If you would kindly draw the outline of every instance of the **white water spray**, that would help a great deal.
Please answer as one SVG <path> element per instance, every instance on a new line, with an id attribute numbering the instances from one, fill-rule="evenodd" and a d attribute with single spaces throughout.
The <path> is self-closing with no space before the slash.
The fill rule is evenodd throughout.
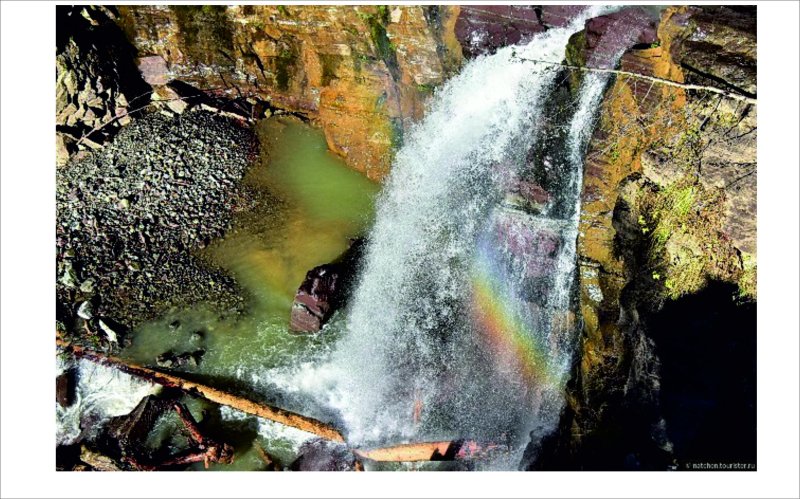
<path id="1" fill-rule="evenodd" d="M 549 365 L 535 367 L 549 376 L 540 386 L 531 387 L 518 366 L 502 364 L 476 332 L 469 308 L 475 278 L 472 269 L 480 258 L 479 243 L 496 221 L 495 214 L 506 193 L 505 177 L 521 174 L 527 154 L 537 139 L 537 123 L 542 119 L 543 105 L 553 88 L 558 71 L 551 67 L 531 67 L 517 59 L 563 60 L 568 38 L 605 9 L 592 6 L 565 28 L 548 30 L 524 46 L 500 48 L 495 55 L 476 58 L 437 92 L 427 117 L 408 134 L 406 144 L 398 153 L 391 174 L 378 202 L 376 224 L 370 237 L 366 261 L 347 321 L 348 330 L 325 368 L 305 371 L 307 378 L 332 380 L 328 382 L 311 381 L 320 389 L 312 391 L 341 413 L 351 443 L 387 443 L 413 439 L 462 438 L 512 439 L 521 444 L 539 410 L 532 402 L 557 415 L 561 402 L 560 393 L 571 355 L 571 335 L 565 330 L 521 331 L 553 342 L 554 359 L 545 359 Z M 521 300 L 519 314 L 510 313 L 525 327 L 555 320 L 549 311 L 547 320 L 531 320 L 532 310 Z M 574 240 L 567 265 L 559 263 L 557 274 L 568 273 L 558 285 L 568 289 L 574 268 Z M 563 222 L 550 221 L 561 235 Z M 546 304 L 558 307 L 563 316 L 567 304 Z M 574 237 L 576 228 L 563 236 Z"/>

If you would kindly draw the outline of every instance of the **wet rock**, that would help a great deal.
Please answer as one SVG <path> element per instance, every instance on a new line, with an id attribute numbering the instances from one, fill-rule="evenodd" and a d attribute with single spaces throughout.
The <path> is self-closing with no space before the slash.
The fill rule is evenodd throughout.
<path id="1" fill-rule="evenodd" d="M 495 52 L 498 48 L 515 44 L 524 43 L 532 38 L 535 34 L 543 32 L 546 28 L 540 22 L 534 7 L 521 5 L 476 5 L 461 7 L 455 26 L 455 34 L 465 54 L 472 57 L 482 54 Z"/>
<path id="2" fill-rule="evenodd" d="M 356 460 L 354 455 L 344 444 L 332 442 L 320 439 L 313 439 L 302 444 L 299 450 L 299 454 L 297 458 L 288 468 L 292 471 L 356 471 Z"/>
<path id="3" fill-rule="evenodd" d="M 290 326 L 290 331 L 309 333 L 319 331 L 335 311 L 344 304 L 348 296 L 363 249 L 363 240 L 357 240 L 351 246 L 337 261 L 316 267 L 308 272 L 303 282 L 296 293 L 291 313 Z"/>
<path id="4" fill-rule="evenodd" d="M 84 301 L 78 308 L 77 313 L 78 317 L 87 320 L 91 320 L 94 316 L 94 308 L 90 301 Z"/>
<path id="5" fill-rule="evenodd" d="M 152 395 L 143 398 L 129 414 L 112 418 L 105 426 L 97 441 L 100 452 L 116 460 L 126 455 L 134 455 L 138 457 L 148 455 L 148 451 L 143 447 L 148 434 L 154 426 L 156 422 L 171 405 L 170 400 L 160 399 Z"/>
<path id="6" fill-rule="evenodd" d="M 588 7 L 580 5 L 545 5 L 541 7 L 541 23 L 548 28 L 560 28 L 568 26 L 572 21 L 576 17 Z"/>
<path id="7" fill-rule="evenodd" d="M 304 281 L 296 293 L 291 315 L 290 329 L 295 332 L 317 332 L 328 319 L 340 300 L 339 293 L 337 286 L 339 279 L 339 270 L 337 265 L 326 264 L 314 268 L 307 273 Z"/>
<path id="8" fill-rule="evenodd" d="M 640 7 L 628 7 L 607 15 L 599 16 L 587 21 L 585 30 L 586 44 L 586 65 L 590 67 L 609 68 L 615 64 L 619 53 L 637 44 L 651 45 L 657 42 L 656 26 L 657 18 L 651 13 Z"/>
<path id="9" fill-rule="evenodd" d="M 56 401 L 60 406 L 65 408 L 71 406 L 75 400 L 77 381 L 78 372 L 76 368 L 71 368 L 66 370 L 56 378 Z"/>
<path id="10" fill-rule="evenodd" d="M 202 359 L 206 351 L 201 349 L 193 352 L 188 352 L 177 354 L 171 351 L 160 355 L 156 358 L 156 363 L 159 367 L 166 368 L 179 368 L 188 367 L 193 368 L 198 366 Z"/>
<path id="11" fill-rule="evenodd" d="M 539 213 L 550 203 L 552 196 L 542 187 L 537 183 L 531 180 L 515 178 L 508 184 L 506 197 L 504 202 L 507 206 L 535 214 Z"/>
<path id="12" fill-rule="evenodd" d="M 191 343 L 194 344 L 199 344 L 203 342 L 204 338 L 204 333 L 201 331 L 196 331 L 192 333 L 191 332 L 190 339 L 189 337 Z"/>
<path id="13" fill-rule="evenodd" d="M 499 214 L 495 227 L 497 240 L 502 242 L 508 252 L 513 255 L 517 261 L 525 262 L 525 277 L 530 278 L 539 278 L 554 275 L 558 252 L 563 243 L 560 234 L 556 229 L 543 226 L 532 222 L 529 215 L 521 212 L 506 211 Z"/>

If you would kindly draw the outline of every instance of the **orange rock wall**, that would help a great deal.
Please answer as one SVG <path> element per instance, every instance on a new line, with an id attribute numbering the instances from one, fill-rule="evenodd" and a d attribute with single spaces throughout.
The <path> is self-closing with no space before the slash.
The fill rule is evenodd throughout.
<path id="1" fill-rule="evenodd" d="M 330 149 L 344 157 L 350 166 L 379 181 L 387 172 L 394 148 L 402 139 L 403 130 L 415 119 L 420 117 L 432 89 L 456 71 L 461 62 L 460 46 L 452 33 L 459 8 L 455 6 L 437 7 L 435 22 L 427 6 L 279 6 L 256 5 L 226 7 L 120 6 L 120 23 L 141 56 L 160 55 L 167 63 L 170 77 L 186 81 L 202 89 L 221 89 L 232 95 L 254 95 L 271 100 L 276 106 L 306 114 L 324 130 Z"/>

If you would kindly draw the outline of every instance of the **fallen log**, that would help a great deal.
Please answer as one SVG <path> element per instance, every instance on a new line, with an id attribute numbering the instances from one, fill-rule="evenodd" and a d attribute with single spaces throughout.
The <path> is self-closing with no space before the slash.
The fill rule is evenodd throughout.
<path id="1" fill-rule="evenodd" d="M 180 389 L 185 392 L 203 397 L 213 402 L 314 434 L 328 440 L 339 442 L 346 442 L 340 432 L 330 425 L 315 419 L 224 392 L 215 388 L 159 371 L 127 362 L 119 358 L 98 353 L 70 343 L 57 336 L 56 343 L 58 347 L 78 358 L 83 358 L 104 365 L 110 366 L 132 375 L 163 386 Z M 352 449 L 353 454 L 358 458 L 379 462 L 445 461 L 479 459 L 489 453 L 508 450 L 507 445 L 488 443 L 484 444 L 471 440 L 460 440 L 412 443 L 374 449 Z M 363 465 L 356 459 L 356 471 L 363 471 Z"/>
<path id="2" fill-rule="evenodd" d="M 108 356 L 70 343 L 57 336 L 56 341 L 57 346 L 66 352 L 78 358 L 83 358 L 99 364 L 110 366 L 132 375 L 160 385 L 181 390 L 194 395 L 198 395 L 210 401 L 233 408 L 237 410 L 308 432 L 329 440 L 344 443 L 344 439 L 339 431 L 330 425 L 306 416 L 234 395 L 206 385 L 152 369 L 127 362 L 117 357 Z"/>
<path id="3" fill-rule="evenodd" d="M 486 455 L 491 452 L 504 451 L 509 450 L 507 446 L 494 443 L 482 444 L 472 440 L 455 440 L 448 441 L 413 443 L 369 450 L 357 449 L 353 451 L 356 455 L 363 459 L 382 462 L 406 462 L 429 461 L 447 461 L 477 459 Z"/>

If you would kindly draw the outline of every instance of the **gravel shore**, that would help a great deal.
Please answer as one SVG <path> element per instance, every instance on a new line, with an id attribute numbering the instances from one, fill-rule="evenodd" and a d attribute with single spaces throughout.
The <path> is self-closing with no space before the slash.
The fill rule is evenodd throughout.
<path id="1" fill-rule="evenodd" d="M 254 154 L 256 142 L 251 130 L 230 119 L 199 111 L 173 117 L 152 113 L 128 125 L 104 148 L 57 170 L 57 214 L 56 237 L 57 263 L 57 317 L 68 329 L 81 327 L 84 319 L 91 326 L 114 324 L 130 327 L 158 315 L 170 307 L 210 300 L 220 304 L 221 311 L 235 309 L 241 305 L 241 298 L 232 279 L 198 259 L 195 254 L 213 239 L 222 235 L 230 223 L 232 213 L 249 203 L 238 186 Z"/>

